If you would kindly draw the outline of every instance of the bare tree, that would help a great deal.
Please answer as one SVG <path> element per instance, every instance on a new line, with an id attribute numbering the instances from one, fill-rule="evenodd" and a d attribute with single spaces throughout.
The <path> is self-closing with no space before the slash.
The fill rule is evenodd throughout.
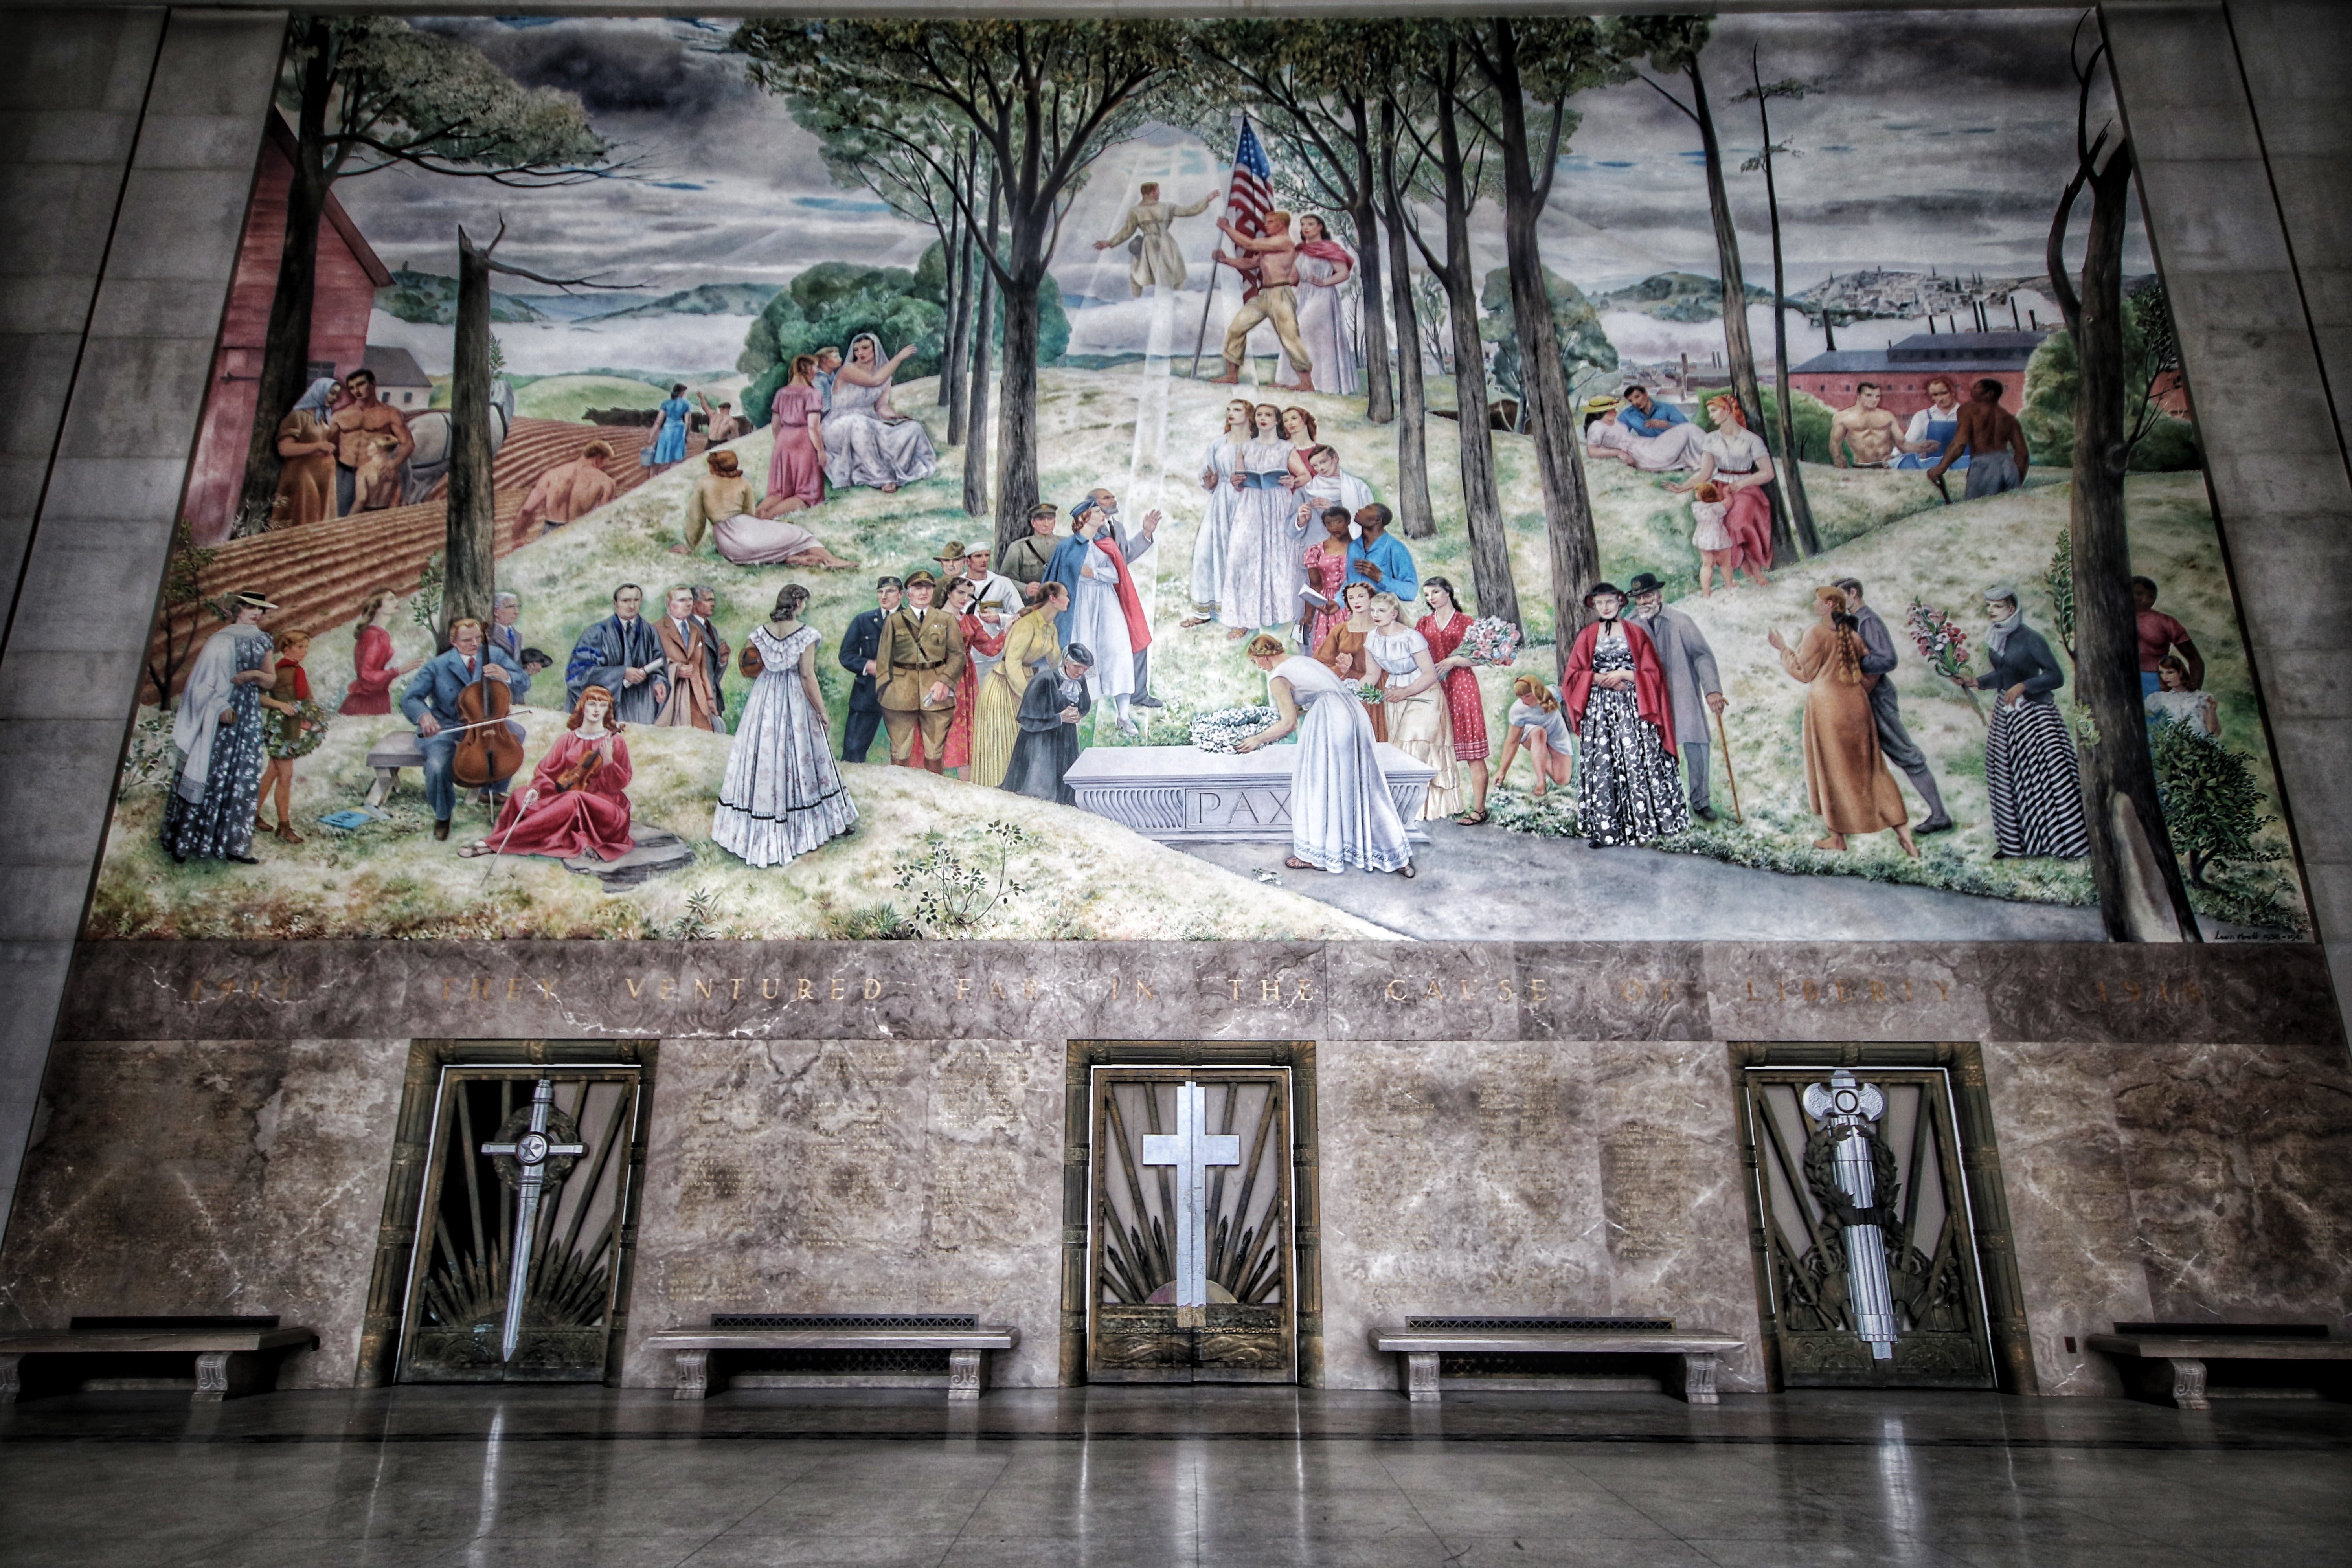
<path id="1" fill-rule="evenodd" d="M 2083 28 L 2098 26 L 2088 15 L 2075 35 L 2073 63 L 2078 84 L 2076 164 L 2053 215 L 2046 247 L 2047 272 L 2081 367 L 2075 404 L 2070 534 L 2078 698 L 2088 707 L 2095 731 L 2080 753 L 2093 875 L 2108 936 L 2116 941 L 2201 940 L 2159 800 L 2143 706 L 2124 486 L 2132 444 L 2124 428 L 2127 393 L 2121 266 L 2132 191 L 2133 151 L 2125 131 L 2111 118 L 2095 136 L 2090 130 L 2091 100 L 2108 49 L 2102 35 L 2085 58 L 2082 55 Z M 2068 276 L 2064 254 L 2073 212 L 2086 189 L 2092 203 L 2079 284 Z M 2152 864 L 2160 885 L 2148 886 L 2143 871 Z"/>
<path id="2" fill-rule="evenodd" d="M 1409 262 L 1405 204 L 1418 155 L 1414 153 L 1401 179 L 1398 168 L 1402 133 L 1395 101 L 1384 95 L 1378 108 L 1379 180 L 1388 251 L 1388 277 L 1397 346 L 1398 439 L 1399 483 L 1394 511 L 1401 529 L 1410 538 L 1430 538 L 1436 531 L 1429 487 L 1426 440 L 1427 411 L 1423 371 L 1423 348 Z"/>
<path id="3" fill-rule="evenodd" d="M 1811 84 L 1791 78 L 1767 84 L 1761 79 L 1759 52 L 1751 47 L 1751 88 L 1736 96 L 1733 102 L 1756 102 L 1762 136 L 1760 152 L 1742 163 L 1742 172 L 1760 172 L 1764 174 L 1772 247 L 1775 353 L 1777 388 L 1775 419 L 1782 460 L 1780 473 L 1795 538 L 1807 554 L 1819 554 L 1821 546 L 1800 467 L 1789 360 L 1786 317 L 1789 306 L 1774 163 L 1775 155 L 1797 156 L 1792 147 L 1772 141 L 1768 103 L 1774 99 L 1800 99 L 1816 89 Z"/>

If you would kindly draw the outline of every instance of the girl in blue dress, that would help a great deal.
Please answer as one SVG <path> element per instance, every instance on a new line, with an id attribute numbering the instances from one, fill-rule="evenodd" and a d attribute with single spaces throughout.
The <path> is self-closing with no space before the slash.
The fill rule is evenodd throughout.
<path id="1" fill-rule="evenodd" d="M 671 388 L 669 397 L 657 406 L 661 418 L 653 444 L 650 466 L 658 469 L 685 460 L 688 443 L 688 418 L 692 407 L 685 399 L 687 389 L 685 383 L 676 383 Z"/>

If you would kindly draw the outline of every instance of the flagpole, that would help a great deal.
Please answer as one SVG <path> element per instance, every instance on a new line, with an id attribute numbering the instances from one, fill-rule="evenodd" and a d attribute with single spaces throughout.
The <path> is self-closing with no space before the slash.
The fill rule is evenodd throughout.
<path id="1" fill-rule="evenodd" d="M 1204 303 L 1189 378 L 1197 382 L 1201 360 L 1204 350 L 1206 328 L 1222 270 L 1213 256 L 1211 263 L 1211 281 L 1204 293 Z M 1237 164 L 1229 166 L 1225 205 L 1221 218 L 1230 216 L 1233 188 L 1238 172 Z M 1248 119 L 1244 113 L 1241 118 L 1242 130 L 1246 132 Z"/>

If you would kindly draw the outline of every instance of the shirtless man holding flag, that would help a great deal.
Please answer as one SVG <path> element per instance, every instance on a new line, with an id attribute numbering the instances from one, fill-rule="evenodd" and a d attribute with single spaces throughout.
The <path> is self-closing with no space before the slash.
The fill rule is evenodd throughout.
<path id="1" fill-rule="evenodd" d="M 1245 254 L 1237 257 L 1220 250 L 1214 253 L 1214 261 L 1257 276 L 1258 290 L 1231 319 L 1223 350 L 1225 373 L 1213 384 L 1236 384 L 1250 330 L 1262 321 L 1271 320 L 1283 348 L 1297 373 L 1297 391 L 1312 392 L 1313 363 L 1298 329 L 1297 305 L 1299 247 L 1290 232 L 1291 214 L 1278 210 L 1265 214 L 1264 238 L 1252 238 L 1227 219 L 1221 219 L 1219 226 Z"/>

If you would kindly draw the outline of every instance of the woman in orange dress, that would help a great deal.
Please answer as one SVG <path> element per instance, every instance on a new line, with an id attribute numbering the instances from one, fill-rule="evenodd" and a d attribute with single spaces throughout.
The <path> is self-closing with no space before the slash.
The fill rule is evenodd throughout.
<path id="1" fill-rule="evenodd" d="M 1899 789 L 1883 758 L 1864 674 L 1858 669 L 1864 643 L 1842 591 L 1826 586 L 1817 589 L 1811 606 L 1817 619 L 1797 648 L 1790 650 L 1777 629 L 1768 634 L 1788 674 L 1808 685 L 1801 727 L 1811 807 L 1828 831 L 1813 846 L 1832 852 L 1846 850 L 1846 835 L 1893 829 L 1906 854 L 1918 856 Z"/>

